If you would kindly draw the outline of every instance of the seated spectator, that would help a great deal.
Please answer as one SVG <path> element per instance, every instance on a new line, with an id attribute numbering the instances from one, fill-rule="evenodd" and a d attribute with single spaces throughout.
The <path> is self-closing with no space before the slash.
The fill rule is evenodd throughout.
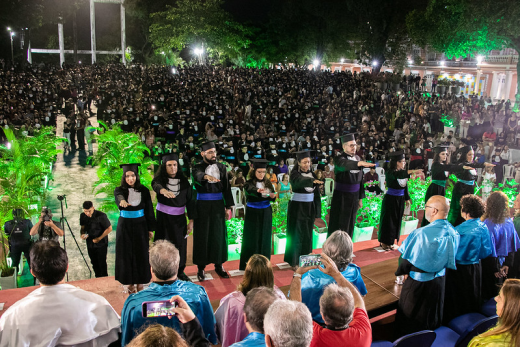
<path id="1" fill-rule="evenodd" d="M 217 325 L 217 332 L 222 347 L 226 347 L 231 345 L 236 342 L 244 340 L 249 333 L 244 320 L 243 312 L 247 294 L 253 289 L 259 287 L 266 287 L 272 289 L 280 299 L 286 299 L 285 295 L 274 285 L 274 276 L 270 261 L 265 256 L 256 254 L 249 259 L 246 267 L 243 278 L 236 291 L 229 294 L 222 298 L 219 306 L 215 313 Z"/>
<path id="2" fill-rule="evenodd" d="M 499 317 L 497 325 L 486 332 L 473 338 L 468 346 L 472 347 L 515 346 L 520 345 L 520 318 L 518 314 L 520 309 L 519 305 L 520 301 L 520 280 L 516 279 L 507 279 L 501 289 L 499 295 L 495 297 L 496 305 L 496 312 Z"/>
<path id="3" fill-rule="evenodd" d="M 146 289 L 136 294 L 129 296 L 124 305 L 121 318 L 122 332 L 122 346 L 130 342 L 142 326 L 157 323 L 175 329 L 178 333 L 182 331 L 178 317 L 170 320 L 166 317 L 148 318 L 142 317 L 142 303 L 148 301 L 167 300 L 177 295 L 183 298 L 197 317 L 203 328 L 205 337 L 214 344 L 218 341 L 214 330 L 215 320 L 210 302 L 205 289 L 199 285 L 177 279 L 178 268 L 180 260 L 179 250 L 167 240 L 158 240 L 151 246 L 149 259 L 151 268 L 152 282 Z"/>
<path id="4" fill-rule="evenodd" d="M 325 290 L 319 301 L 320 311 L 323 316 L 323 320 L 326 326 L 325 328 L 315 321 L 313 323 L 313 335 L 311 347 L 334 346 L 362 346 L 370 347 L 372 339 L 372 333 L 370 323 L 363 299 L 355 286 L 345 279 L 343 275 L 338 269 L 334 261 L 324 253 L 321 258 L 324 266 L 314 270 L 321 271 L 334 279 L 338 284 L 330 284 Z M 310 271 L 313 267 L 298 268 L 291 283 L 290 300 L 301 301 L 301 282 L 298 280 L 301 276 Z"/>
<path id="5" fill-rule="evenodd" d="M 30 252 L 31 262 L 31 273 L 40 281 L 40 287 L 8 308 L 0 319 L 0 346 L 68 346 L 79 345 L 87 347 L 92 346 L 106 346 L 118 340 L 118 334 L 120 330 L 120 323 L 119 316 L 106 299 L 98 295 L 65 283 L 64 278 L 68 268 L 68 258 L 64 249 L 60 247 L 58 243 L 53 241 L 35 243 Z"/>
<path id="6" fill-rule="evenodd" d="M 204 337 L 204 333 L 197 318 L 187 303 L 179 296 L 174 296 L 169 300 L 178 304 L 173 310 L 176 316 L 181 323 L 182 331 L 186 341 L 174 329 L 157 324 L 150 325 L 141 333 L 134 338 L 127 347 L 146 347 L 150 346 L 157 347 L 186 347 L 190 346 L 195 347 L 203 347 L 210 346 L 209 341 Z"/>
<path id="7" fill-rule="evenodd" d="M 322 249 L 324 254 L 331 258 L 345 279 L 352 283 L 363 296 L 367 294 L 366 287 L 361 276 L 360 270 L 358 266 L 351 263 L 352 259 L 353 245 L 351 238 L 345 231 L 338 230 L 333 233 L 325 242 Z M 327 286 L 335 282 L 334 278 L 319 269 L 315 269 L 307 272 L 303 275 L 301 280 L 302 286 L 302 301 L 310 310 L 314 321 L 324 324 L 320 311 L 319 300 Z"/>
<path id="8" fill-rule="evenodd" d="M 271 305 L 279 298 L 272 289 L 265 287 L 258 287 L 253 289 L 247 294 L 244 306 L 243 312 L 244 319 L 249 333 L 245 339 L 232 345 L 232 347 L 259 346 L 265 346 L 264 323 L 264 316 Z"/>
<path id="9" fill-rule="evenodd" d="M 305 305 L 300 302 L 284 300 L 278 300 L 270 306 L 264 318 L 264 322 L 265 342 L 267 347 L 309 347 L 313 336 L 313 328 L 311 314 Z"/>

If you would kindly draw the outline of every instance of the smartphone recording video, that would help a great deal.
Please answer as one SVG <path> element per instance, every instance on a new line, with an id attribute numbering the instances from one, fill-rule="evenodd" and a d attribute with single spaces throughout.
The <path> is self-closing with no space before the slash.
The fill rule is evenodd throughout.
<path id="1" fill-rule="evenodd" d="M 318 266 L 322 265 L 321 259 L 321 255 L 319 254 L 313 254 L 311 255 L 303 255 L 299 257 L 299 266 L 302 267 L 314 266 Z"/>
<path id="2" fill-rule="evenodd" d="M 164 300 L 162 301 L 148 301 L 142 303 L 142 316 L 145 318 L 161 317 L 165 317 L 174 315 L 173 309 L 177 306 L 176 302 L 171 303 L 169 300 Z"/>

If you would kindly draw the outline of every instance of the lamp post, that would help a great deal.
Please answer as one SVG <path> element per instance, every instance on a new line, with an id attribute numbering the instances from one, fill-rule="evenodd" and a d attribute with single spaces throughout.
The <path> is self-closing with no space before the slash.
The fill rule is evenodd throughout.
<path id="1" fill-rule="evenodd" d="M 12 60 L 11 60 L 14 65 L 14 59 L 13 42 L 13 37 L 15 34 L 11 29 L 9 26 L 7 29 L 8 30 L 10 35 L 11 51 L 11 56 Z"/>
<path id="2" fill-rule="evenodd" d="M 198 56 L 199 60 L 199 65 L 202 65 L 202 59 L 203 49 L 201 48 L 195 48 L 194 51 L 194 53 Z"/>

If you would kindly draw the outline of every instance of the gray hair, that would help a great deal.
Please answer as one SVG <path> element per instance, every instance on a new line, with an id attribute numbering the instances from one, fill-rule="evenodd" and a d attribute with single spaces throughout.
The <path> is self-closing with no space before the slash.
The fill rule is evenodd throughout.
<path id="1" fill-rule="evenodd" d="M 352 260 L 353 247 L 353 243 L 351 238 L 346 232 L 341 230 L 337 230 L 326 240 L 322 247 L 322 251 L 333 260 L 339 270 L 340 271 L 344 271 L 351 262 Z"/>
<path id="2" fill-rule="evenodd" d="M 243 310 L 249 323 L 254 330 L 259 332 L 264 333 L 264 318 L 266 313 L 269 308 L 279 297 L 274 293 L 273 289 L 265 287 L 258 287 L 249 291 L 247 294 Z"/>
<path id="3" fill-rule="evenodd" d="M 160 280 L 167 280 L 177 275 L 180 261 L 180 257 L 178 249 L 170 242 L 166 240 L 158 240 L 151 245 L 149 252 L 149 262 L 156 277 Z"/>
<path id="4" fill-rule="evenodd" d="M 312 341 L 313 329 L 312 317 L 309 310 L 303 303 L 287 300 L 276 300 L 269 308 L 264 319 L 264 327 L 265 335 L 269 335 L 275 347 L 308 347 Z"/>
<path id="5" fill-rule="evenodd" d="M 319 302 L 321 314 L 327 325 L 335 329 L 346 328 L 351 321 L 352 321 L 354 308 L 354 299 L 352 293 L 348 289 L 340 287 L 334 283 L 327 286 Z"/>

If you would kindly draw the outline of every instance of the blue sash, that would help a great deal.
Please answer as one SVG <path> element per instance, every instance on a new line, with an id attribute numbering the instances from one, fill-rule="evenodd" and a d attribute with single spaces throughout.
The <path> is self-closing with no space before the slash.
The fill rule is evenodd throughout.
<path id="1" fill-rule="evenodd" d="M 144 217 L 144 211 L 142 208 L 141 210 L 131 211 L 125 210 L 121 210 L 120 212 L 120 216 L 124 218 L 137 218 Z"/>
<path id="2" fill-rule="evenodd" d="M 410 277 L 417 281 L 421 282 L 425 282 L 430 281 L 438 277 L 441 277 L 445 275 L 445 269 L 443 269 L 436 273 L 427 272 L 429 273 L 410 271 L 410 274 L 409 272 Z"/>
<path id="3" fill-rule="evenodd" d="M 249 207 L 257 209 L 262 209 L 270 207 L 271 203 L 267 200 L 263 200 L 265 201 L 253 202 L 247 202 L 246 206 Z"/>
<path id="4" fill-rule="evenodd" d="M 306 202 L 313 202 L 314 200 L 314 194 L 312 193 L 307 194 L 305 193 L 293 193 L 293 195 L 291 199 L 291 201 Z"/>
<path id="5" fill-rule="evenodd" d="M 225 158 L 228 160 L 233 160 L 236 158 L 233 156 L 229 156 Z"/>
<path id="6" fill-rule="evenodd" d="M 467 185 L 472 186 L 476 183 L 475 182 L 474 180 L 469 181 L 460 179 L 457 181 Z"/>
<path id="7" fill-rule="evenodd" d="M 197 193 L 197 200 L 205 201 L 218 200 L 222 200 L 223 198 L 223 197 L 222 193 Z"/>
<path id="8" fill-rule="evenodd" d="M 388 188 L 386 194 L 394 196 L 404 196 L 404 189 L 400 189 Z"/>

